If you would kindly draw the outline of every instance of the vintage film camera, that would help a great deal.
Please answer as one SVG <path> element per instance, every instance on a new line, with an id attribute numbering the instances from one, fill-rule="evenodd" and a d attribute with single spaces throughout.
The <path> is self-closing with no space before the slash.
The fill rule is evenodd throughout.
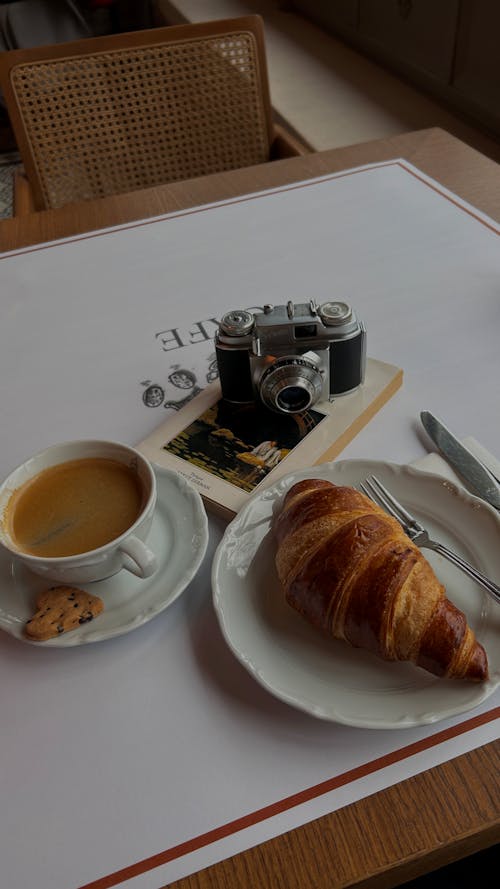
<path id="1" fill-rule="evenodd" d="M 300 413 L 316 404 L 353 391 L 363 382 L 366 358 L 366 330 L 350 305 L 344 302 L 325 302 L 318 306 L 312 300 L 308 303 L 295 304 L 291 301 L 282 306 L 265 305 L 262 312 L 235 310 L 229 312 L 221 319 L 215 339 L 217 361 L 223 398 L 231 402 L 243 403 L 259 400 L 270 409 L 285 414 Z"/>

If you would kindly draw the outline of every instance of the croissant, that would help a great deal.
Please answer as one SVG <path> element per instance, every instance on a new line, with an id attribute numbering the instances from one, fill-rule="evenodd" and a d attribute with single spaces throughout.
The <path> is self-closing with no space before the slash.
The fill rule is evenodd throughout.
<path id="1" fill-rule="evenodd" d="M 273 526 L 277 541 L 276 568 L 287 602 L 311 624 L 355 647 L 365 649 L 386 660 L 411 662 L 437 676 L 481 681 L 488 678 L 487 655 L 468 624 L 465 615 L 445 596 L 445 590 L 420 550 L 406 535 L 397 521 L 388 515 L 363 494 L 350 487 L 337 486 L 323 479 L 307 479 L 297 483 L 288 492 Z"/>

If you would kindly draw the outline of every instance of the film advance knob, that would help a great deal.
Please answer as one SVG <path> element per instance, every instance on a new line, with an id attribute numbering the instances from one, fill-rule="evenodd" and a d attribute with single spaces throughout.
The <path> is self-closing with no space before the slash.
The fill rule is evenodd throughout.
<path id="1" fill-rule="evenodd" d="M 318 311 L 323 323 L 327 326 L 339 326 L 351 320 L 352 316 L 352 310 L 349 304 L 345 302 L 339 302 L 328 302 L 321 304 Z"/>
<path id="2" fill-rule="evenodd" d="M 224 334 L 237 337 L 249 335 L 253 328 L 255 319 L 253 314 L 245 310 L 234 310 L 225 314 L 220 321 L 220 327 Z"/>

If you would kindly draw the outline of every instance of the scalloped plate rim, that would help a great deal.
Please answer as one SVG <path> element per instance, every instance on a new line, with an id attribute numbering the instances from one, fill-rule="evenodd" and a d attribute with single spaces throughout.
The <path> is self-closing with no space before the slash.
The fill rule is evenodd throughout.
<path id="1" fill-rule="evenodd" d="M 270 675 L 262 666 L 255 652 L 242 647 L 230 622 L 226 605 L 230 586 L 223 581 L 224 563 L 231 545 L 241 538 L 240 532 L 252 523 L 257 527 L 259 521 L 268 527 L 258 541 L 259 546 L 270 529 L 270 513 L 288 488 L 295 482 L 308 477 L 324 477 L 342 481 L 342 476 L 361 473 L 360 478 L 370 472 L 381 475 L 388 473 L 392 478 L 420 480 L 462 504 L 458 509 L 474 510 L 500 532 L 500 517 L 493 508 L 447 478 L 414 466 L 385 461 L 360 459 L 336 461 L 320 464 L 285 475 L 274 484 L 253 495 L 227 527 L 215 553 L 212 565 L 212 591 L 214 607 L 224 639 L 239 661 L 257 681 L 273 695 L 288 704 L 319 718 L 357 727 L 388 729 L 397 729 L 429 724 L 469 711 L 490 697 L 500 684 L 500 664 L 495 662 L 494 675 L 485 683 L 460 683 L 464 690 L 463 699 L 452 705 L 431 709 L 420 708 L 418 712 L 377 716 L 373 718 L 360 713 L 346 712 L 335 706 L 326 706 L 324 700 L 307 698 L 304 694 L 294 694 L 279 675 Z M 480 590 L 481 611 L 491 614 L 497 606 Z M 457 689 L 456 680 L 440 680 L 426 673 L 434 685 L 441 683 L 445 699 L 445 687 Z M 403 665 L 391 664 L 390 668 L 396 671 Z M 420 676 L 424 672 L 412 667 Z M 244 571 L 240 564 L 239 570 L 242 575 Z M 345 645 L 334 640 L 335 645 Z M 353 651 L 348 645 L 345 650 Z M 382 695 L 381 707 L 385 701 Z"/>

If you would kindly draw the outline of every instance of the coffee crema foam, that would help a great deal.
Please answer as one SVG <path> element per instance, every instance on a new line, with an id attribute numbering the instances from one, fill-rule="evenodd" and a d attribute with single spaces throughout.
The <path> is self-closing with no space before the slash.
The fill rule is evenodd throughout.
<path id="1" fill-rule="evenodd" d="M 24 553 L 42 557 L 62 557 L 85 553 L 109 543 L 131 527 L 142 511 L 145 497 L 143 485 L 134 469 L 116 460 L 98 457 L 72 460 L 43 470 L 14 491 L 8 502 L 5 513 L 5 527 L 16 547 Z"/>

